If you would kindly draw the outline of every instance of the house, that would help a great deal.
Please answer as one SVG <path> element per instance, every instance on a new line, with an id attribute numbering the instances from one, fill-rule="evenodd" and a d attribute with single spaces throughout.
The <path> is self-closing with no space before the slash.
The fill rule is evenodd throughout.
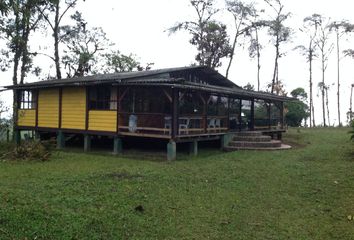
<path id="1" fill-rule="evenodd" d="M 51 133 L 57 137 L 57 147 L 62 149 L 65 145 L 65 135 L 72 134 L 79 134 L 84 136 L 85 151 L 90 149 L 91 137 L 95 135 L 111 137 L 114 142 L 114 153 L 119 154 L 122 149 L 122 141 L 127 137 L 164 139 L 167 144 L 168 159 L 174 159 L 176 155 L 176 143 L 188 141 L 196 154 L 198 141 L 203 141 L 220 139 L 225 147 L 231 139 L 232 133 L 258 130 L 265 134 L 276 135 L 280 140 L 284 127 L 284 102 L 293 99 L 264 92 L 249 91 L 243 89 L 214 70 L 204 66 L 174 68 L 136 72 L 129 72 L 99 75 L 56 80 L 49 80 L 6 87 L 18 92 L 18 117 L 16 128 L 19 132 L 23 130 L 33 130 L 40 135 Z"/>

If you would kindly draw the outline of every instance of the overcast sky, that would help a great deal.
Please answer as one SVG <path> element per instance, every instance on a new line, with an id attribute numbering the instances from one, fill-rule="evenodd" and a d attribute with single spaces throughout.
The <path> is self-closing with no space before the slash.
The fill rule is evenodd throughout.
<path id="1" fill-rule="evenodd" d="M 107 34 L 109 39 L 116 44 L 115 47 L 125 54 L 132 53 L 138 56 L 142 63 L 155 62 L 154 69 L 160 68 L 186 66 L 194 62 L 195 48 L 189 44 L 189 35 L 182 32 L 169 36 L 166 30 L 177 22 L 194 19 L 194 13 L 189 4 L 189 0 L 103 0 L 99 1 L 87 0 L 78 5 L 77 10 L 81 11 L 89 26 L 96 27 L 102 27 Z M 336 20 L 346 19 L 354 23 L 354 16 L 352 12 L 354 3 L 350 0 L 283 0 L 286 10 L 293 13 L 287 24 L 295 30 L 301 27 L 303 18 L 314 13 L 318 13 Z M 285 57 L 280 60 L 279 75 L 283 81 L 288 92 L 298 87 L 302 87 L 308 90 L 308 67 L 306 62 L 298 52 L 292 49 L 298 45 L 308 43 L 304 35 L 293 36 L 292 41 L 283 48 L 286 53 Z M 248 57 L 246 50 L 239 49 L 235 56 L 235 60 L 231 68 L 229 78 L 237 84 L 243 86 L 249 82 L 256 86 L 256 62 Z M 346 113 L 349 107 L 350 84 L 354 82 L 354 60 L 345 57 L 342 61 L 342 87 L 341 103 L 342 121 L 346 120 Z M 274 52 L 268 38 L 264 37 L 263 42 L 266 46 L 262 54 L 261 89 L 265 89 L 266 84 L 270 82 L 272 75 Z M 326 76 L 326 84 L 332 84 L 336 83 L 336 63 L 335 52 L 332 53 Z M 332 85 L 330 92 L 330 107 L 331 123 L 337 122 L 336 95 L 336 85 Z M 318 90 L 314 88 L 316 119 L 319 124 L 322 118 L 320 97 L 316 97 Z M 226 23 L 231 31 L 233 22 L 230 15 L 225 10 L 217 16 L 218 20 Z M 314 85 L 321 81 L 320 70 L 318 62 L 314 68 Z M 2 85 L 11 84 L 11 73 L 1 73 Z M 354 48 L 353 41 L 342 41 L 342 49 Z M 39 63 L 45 67 L 44 72 L 48 72 L 47 59 L 36 59 Z M 226 62 L 218 70 L 221 74 L 225 74 Z M 1 97 L 6 100 L 11 99 L 10 94 L 5 92 Z M 46 40 L 33 42 L 37 47 L 41 44 L 45 45 Z M 39 80 L 31 76 L 27 81 L 29 82 Z"/>

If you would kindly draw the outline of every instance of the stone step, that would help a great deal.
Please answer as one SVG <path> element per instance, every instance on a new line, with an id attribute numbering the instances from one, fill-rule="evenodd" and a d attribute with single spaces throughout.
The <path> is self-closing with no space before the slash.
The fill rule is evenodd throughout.
<path id="1" fill-rule="evenodd" d="M 242 132 L 237 132 L 233 134 L 236 136 L 262 136 L 262 133 L 258 131 L 240 131 Z"/>
<path id="2" fill-rule="evenodd" d="M 263 136 L 235 136 L 233 139 L 233 141 L 238 141 L 255 142 L 270 142 L 272 138 L 270 136 L 266 136 L 262 135 Z"/>
<path id="3" fill-rule="evenodd" d="M 269 151 L 280 150 L 284 150 L 291 149 L 291 146 L 283 144 L 282 143 L 280 147 L 247 147 L 237 147 L 229 146 L 225 148 L 224 147 L 224 151 L 230 152 L 233 151 L 246 150 Z"/>
<path id="4" fill-rule="evenodd" d="M 229 143 L 229 147 L 244 148 L 274 148 L 281 147 L 281 141 L 273 140 L 272 140 L 268 142 L 257 142 L 239 141 L 232 141 Z"/>

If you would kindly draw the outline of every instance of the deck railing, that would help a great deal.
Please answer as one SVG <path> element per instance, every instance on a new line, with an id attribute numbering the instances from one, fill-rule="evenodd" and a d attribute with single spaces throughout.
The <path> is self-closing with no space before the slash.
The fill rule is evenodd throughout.
<path id="1" fill-rule="evenodd" d="M 158 113 L 119 113 L 118 126 L 118 130 L 122 135 L 143 136 L 170 137 L 172 133 L 172 116 L 168 114 Z M 182 137 L 202 134 L 227 132 L 228 128 L 228 116 L 208 116 L 206 119 L 205 115 L 178 115 L 177 135 Z"/>

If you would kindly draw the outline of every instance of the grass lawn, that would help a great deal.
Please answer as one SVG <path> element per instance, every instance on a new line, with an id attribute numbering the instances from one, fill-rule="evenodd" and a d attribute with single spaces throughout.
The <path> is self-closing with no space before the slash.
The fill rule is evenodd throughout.
<path id="1" fill-rule="evenodd" d="M 174 162 L 143 160 L 130 156 L 117 157 L 101 154 L 88 154 L 73 152 L 54 152 L 49 162 L 0 162 L 0 239 L 322 239 L 354 239 L 354 220 L 350 221 L 348 215 L 354 216 L 354 143 L 349 141 L 348 129 L 330 129 L 292 130 L 285 136 L 285 141 L 295 146 L 292 150 L 271 152 L 244 151 L 225 153 L 214 150 L 201 149 L 199 157 L 188 157 L 184 155 Z"/>

